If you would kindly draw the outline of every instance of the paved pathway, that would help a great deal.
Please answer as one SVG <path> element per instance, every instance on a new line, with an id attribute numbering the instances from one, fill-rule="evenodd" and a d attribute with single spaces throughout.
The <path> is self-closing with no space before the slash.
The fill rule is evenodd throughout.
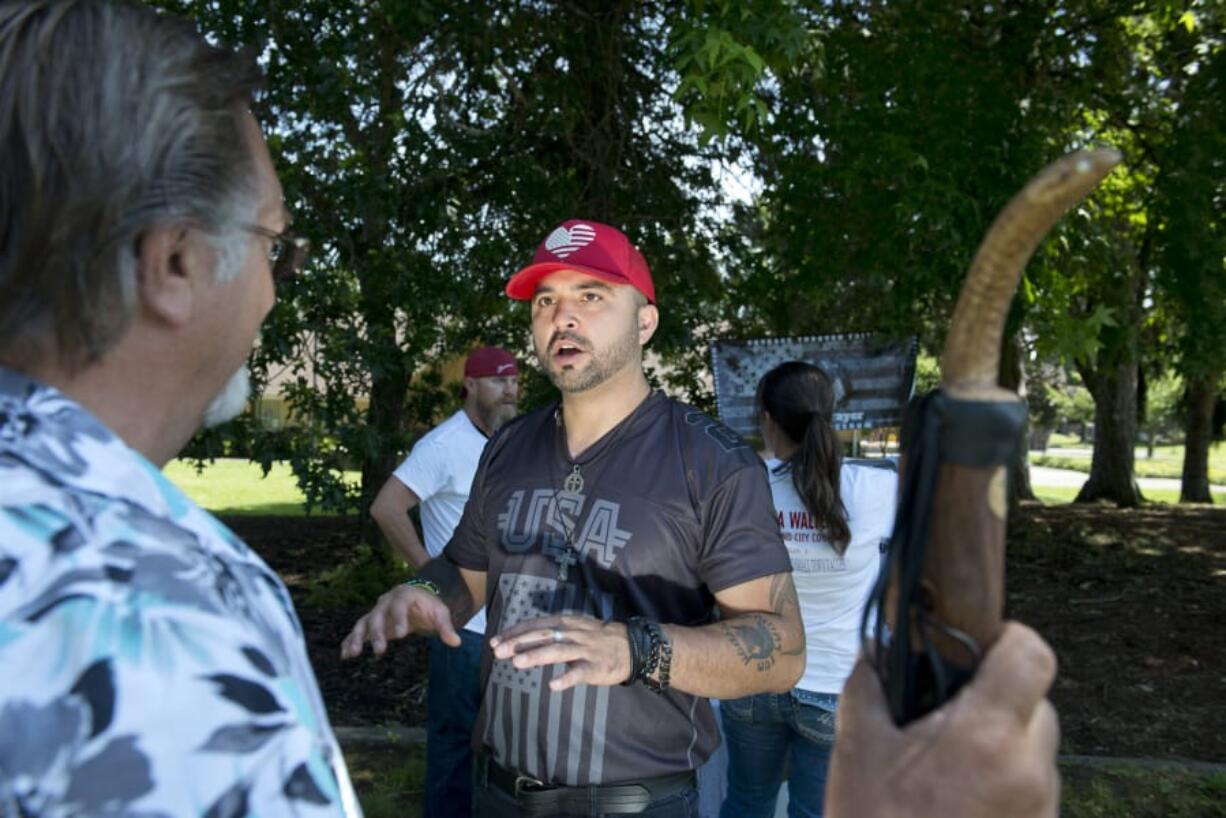
<path id="1" fill-rule="evenodd" d="M 1060 469 L 1032 465 L 1030 469 L 1032 486 L 1063 487 L 1081 488 L 1088 476 L 1086 473 L 1072 470 Z M 1138 477 L 1137 481 L 1141 489 L 1168 489 L 1176 491 L 1180 490 L 1180 479 L 1173 478 Z M 1226 491 L 1226 486 L 1215 485 L 1210 488 L 1216 491 Z"/>

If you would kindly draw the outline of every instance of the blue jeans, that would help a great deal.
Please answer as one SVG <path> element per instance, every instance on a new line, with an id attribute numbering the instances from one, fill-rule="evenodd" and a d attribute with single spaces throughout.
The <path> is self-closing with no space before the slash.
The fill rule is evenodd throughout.
<path id="1" fill-rule="evenodd" d="M 723 731 L 729 754 L 728 794 L 721 811 L 721 818 L 771 818 L 788 762 L 788 813 L 791 818 L 821 818 L 827 771 L 835 730 L 836 695 L 794 691 L 786 694 L 763 694 L 720 702 Z"/>
<path id="2" fill-rule="evenodd" d="M 430 637 L 427 703 L 427 737 L 424 818 L 446 818 L 471 816 L 473 767 L 472 732 L 480 700 L 480 660 L 484 636 L 461 628 L 461 647 L 450 648 L 435 637 Z"/>
<path id="3" fill-rule="evenodd" d="M 728 760 L 727 742 L 723 740 L 707 761 L 696 770 L 699 801 L 699 818 L 717 818 L 726 795 Z M 719 721 L 719 700 L 711 700 L 712 707 Z"/>

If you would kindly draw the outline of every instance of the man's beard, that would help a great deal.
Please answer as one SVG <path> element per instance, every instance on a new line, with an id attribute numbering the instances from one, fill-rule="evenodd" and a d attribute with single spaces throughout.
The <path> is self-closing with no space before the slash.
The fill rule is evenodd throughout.
<path id="1" fill-rule="evenodd" d="M 499 402 L 487 406 L 479 405 L 478 410 L 483 426 L 491 436 L 503 425 L 515 417 L 518 411 L 516 405 Z"/>
<path id="2" fill-rule="evenodd" d="M 548 360 L 548 350 L 559 336 L 556 332 L 543 349 L 536 347 L 536 354 L 552 383 L 563 393 L 578 393 L 597 387 L 623 368 L 639 354 L 637 323 L 632 325 L 629 331 L 604 349 L 597 349 L 575 334 L 570 337 L 579 341 L 590 356 L 588 363 L 581 369 L 553 369 Z"/>
<path id="3" fill-rule="evenodd" d="M 244 363 L 230 378 L 222 389 L 204 410 L 202 422 L 205 427 L 211 428 L 226 422 L 238 416 L 244 409 L 250 396 L 250 384 L 247 367 Z"/>

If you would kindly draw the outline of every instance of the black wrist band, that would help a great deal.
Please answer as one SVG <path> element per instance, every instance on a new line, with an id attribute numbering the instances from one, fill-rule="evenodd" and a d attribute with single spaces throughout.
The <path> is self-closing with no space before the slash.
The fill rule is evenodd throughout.
<path id="1" fill-rule="evenodd" d="M 629 685 L 643 681 L 655 668 L 656 655 L 653 646 L 653 640 L 649 627 L 650 623 L 642 617 L 631 617 L 626 623 L 628 639 L 631 641 L 633 666 L 631 676 L 622 684 Z"/>
<path id="2" fill-rule="evenodd" d="M 645 636 L 641 621 L 633 617 L 626 625 L 626 632 L 630 655 L 631 668 L 628 677 L 619 684 L 623 686 L 630 686 L 638 681 L 645 656 L 644 643 Z"/>

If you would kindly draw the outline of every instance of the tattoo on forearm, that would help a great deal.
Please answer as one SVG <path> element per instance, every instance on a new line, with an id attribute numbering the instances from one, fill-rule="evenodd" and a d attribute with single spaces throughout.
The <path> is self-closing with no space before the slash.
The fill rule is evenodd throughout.
<path id="1" fill-rule="evenodd" d="M 802 629 L 802 621 L 797 593 L 791 574 L 778 574 L 773 577 L 769 593 L 769 599 L 773 612 L 783 620 L 783 625 L 786 629 L 790 626 Z M 793 649 L 781 650 L 782 655 L 789 656 L 801 655 L 804 648 L 802 637 Z"/>
<path id="2" fill-rule="evenodd" d="M 440 589 L 440 597 L 450 610 L 453 622 L 458 627 L 469 620 L 476 611 L 477 607 L 458 568 L 445 557 L 441 556 L 430 560 L 417 574 L 420 578 L 432 580 Z"/>
<path id="3" fill-rule="evenodd" d="M 766 616 L 756 615 L 752 617 L 739 617 L 735 620 L 720 625 L 726 637 L 736 650 L 745 665 L 754 664 L 759 672 L 768 671 L 776 662 L 776 652 L 780 644 L 778 629 Z"/>
<path id="4" fill-rule="evenodd" d="M 785 616 L 792 611 L 798 611 L 799 607 L 797 593 L 790 574 L 782 573 L 772 577 L 769 593 L 769 600 L 773 611 L 776 615 Z"/>

